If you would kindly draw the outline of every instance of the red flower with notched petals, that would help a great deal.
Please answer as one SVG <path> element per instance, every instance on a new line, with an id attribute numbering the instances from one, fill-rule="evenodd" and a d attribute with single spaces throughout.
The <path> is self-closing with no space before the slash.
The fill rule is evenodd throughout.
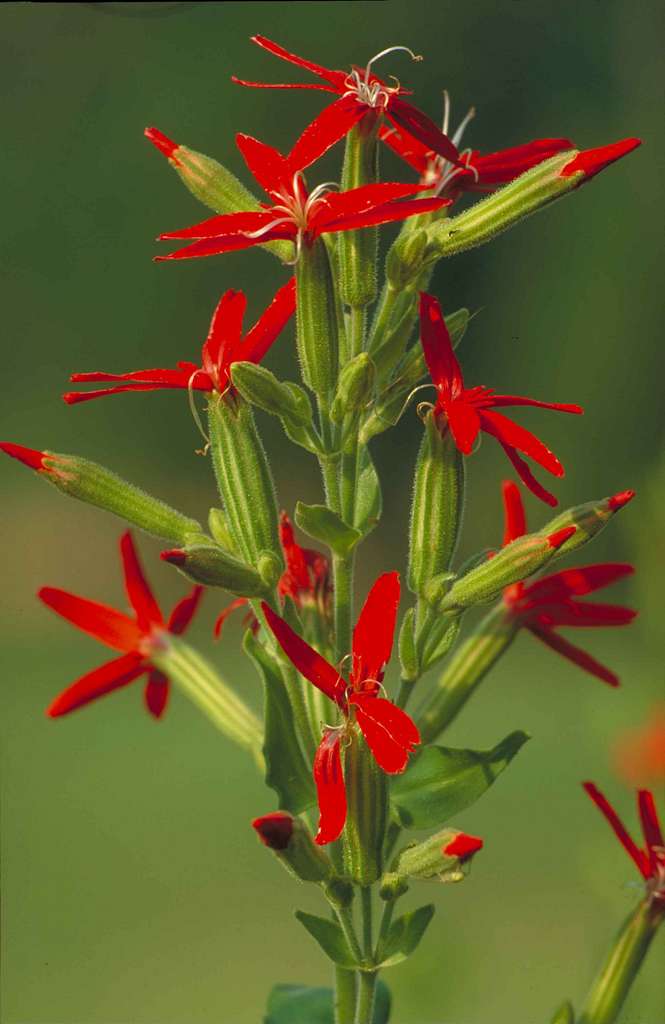
<path id="1" fill-rule="evenodd" d="M 630 835 L 617 814 L 605 797 L 592 782 L 585 782 L 582 786 L 606 819 L 619 841 L 633 861 L 645 881 L 648 897 L 653 900 L 665 901 L 665 842 L 658 818 L 653 795 L 650 790 L 642 789 L 637 792 L 638 807 L 644 843 L 644 848 L 639 847 Z"/>
<path id="2" fill-rule="evenodd" d="M 421 340 L 427 365 L 438 394 L 434 412 L 441 430 L 449 429 L 457 447 L 463 454 L 470 455 L 480 431 L 493 436 L 501 445 L 525 486 L 546 503 L 555 506 L 558 501 L 535 478 L 519 452 L 525 454 L 555 476 L 560 477 L 564 475 L 563 467 L 556 456 L 534 435 L 494 409 L 512 406 L 530 406 L 577 414 L 584 412 L 578 405 L 543 402 L 520 396 L 498 395 L 484 385 L 465 389 L 461 368 L 454 354 L 450 337 L 438 301 L 430 295 L 421 292 L 420 299 Z"/>
<path id="3" fill-rule="evenodd" d="M 84 392 L 67 392 L 62 396 L 68 404 L 75 404 L 106 395 L 130 391 L 147 391 L 163 389 L 181 389 L 223 393 L 231 387 L 230 368 L 235 361 L 260 362 L 294 313 L 296 300 L 295 278 L 291 278 L 277 293 L 257 322 L 247 333 L 243 335 L 243 322 L 246 306 L 246 298 L 242 291 L 229 290 L 221 298 L 214 312 L 207 338 L 203 346 L 201 367 L 191 362 L 179 362 L 176 369 L 150 369 L 121 374 L 98 372 L 77 373 L 70 376 L 71 383 L 90 383 L 113 382 L 115 386 Z"/>
<path id="4" fill-rule="evenodd" d="M 130 531 L 121 537 L 120 547 L 127 595 L 134 613 L 133 617 L 106 606 L 56 588 L 44 587 L 37 594 L 45 604 L 82 631 L 88 633 L 107 646 L 122 653 L 120 657 L 106 663 L 83 676 L 59 695 L 46 710 L 50 718 L 64 715 L 132 682 L 147 673 L 148 677 L 144 692 L 147 709 L 157 719 L 163 714 L 168 700 L 169 681 L 166 675 L 151 663 L 152 653 L 164 648 L 167 643 L 166 634 L 181 635 L 190 624 L 203 592 L 203 587 L 195 586 L 189 595 L 176 604 L 166 621 L 163 616 L 144 575 Z"/>
<path id="5" fill-rule="evenodd" d="M 363 69 L 353 65 L 350 72 L 329 69 L 295 55 L 265 37 L 259 35 L 251 37 L 253 42 L 281 59 L 311 72 L 321 80 L 317 83 L 274 84 L 248 81 L 231 76 L 236 84 L 258 88 L 319 90 L 340 96 L 306 128 L 291 151 L 291 155 L 301 169 L 309 166 L 362 120 L 366 121 L 385 115 L 395 127 L 406 130 L 423 145 L 456 165 L 459 161 L 459 155 L 455 146 L 431 119 L 401 97 L 411 94 L 409 90 L 402 89 L 399 84 L 389 85 L 371 72 L 371 65 L 379 58 L 395 51 L 405 51 L 414 59 L 419 59 L 405 46 L 390 47 L 373 57 Z"/>
<path id="6" fill-rule="evenodd" d="M 342 832 L 346 818 L 347 805 L 341 757 L 342 741 L 355 720 L 380 768 L 391 775 L 405 770 L 410 754 L 420 741 L 419 731 L 409 716 L 390 701 L 378 696 L 386 665 L 391 655 L 400 590 L 398 572 L 381 575 L 371 588 L 354 630 L 351 657 L 351 668 L 348 681 L 265 603 L 262 607 L 269 625 L 283 650 L 300 673 L 337 705 L 347 721 L 341 727 L 326 727 L 314 761 L 314 774 L 320 813 L 316 843 L 323 845 L 336 840 Z"/>
<path id="7" fill-rule="evenodd" d="M 158 261 L 208 256 L 239 250 L 277 240 L 292 240 L 296 245 L 296 255 L 303 243 L 310 244 L 322 234 L 362 228 L 405 219 L 415 214 L 430 212 L 448 204 L 449 200 L 438 197 L 407 199 L 423 190 L 423 186 L 393 183 L 377 183 L 338 193 L 329 191 L 329 184 L 319 185 L 309 194 L 302 176 L 303 163 L 291 156 L 285 157 L 277 150 L 249 136 L 240 134 L 236 136 L 237 144 L 250 171 L 272 201 L 261 210 L 218 215 L 185 229 L 160 235 L 161 240 L 183 239 L 194 240 L 190 245 L 167 255 L 155 257 Z"/>
<path id="8" fill-rule="evenodd" d="M 586 671 L 612 686 L 619 686 L 619 680 L 616 674 L 561 636 L 555 631 L 560 627 L 595 627 L 627 625 L 637 614 L 633 609 L 611 604 L 575 600 L 634 573 L 633 565 L 619 563 L 600 563 L 565 570 L 545 576 L 531 583 L 517 582 L 504 590 L 504 601 L 520 624 L 526 628 L 551 648 Z M 504 546 L 526 533 L 526 520 L 520 492 L 512 480 L 503 483 L 505 518 Z M 634 492 L 624 492 L 616 498 L 623 504 L 632 498 Z"/>

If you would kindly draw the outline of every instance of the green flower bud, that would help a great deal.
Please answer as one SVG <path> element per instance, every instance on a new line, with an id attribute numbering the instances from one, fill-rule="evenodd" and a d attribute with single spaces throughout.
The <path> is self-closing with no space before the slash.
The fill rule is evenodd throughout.
<path id="1" fill-rule="evenodd" d="M 408 891 L 409 886 L 405 877 L 396 872 L 388 872 L 382 876 L 380 883 L 379 894 L 380 898 L 386 902 L 392 902 L 398 899 Z"/>
<path id="2" fill-rule="evenodd" d="M 290 874 L 303 881 L 323 883 L 329 882 L 333 874 L 332 862 L 322 848 L 315 844 L 308 829 L 300 819 L 282 811 L 256 818 L 251 824 L 266 847 L 272 850 Z"/>
<path id="3" fill-rule="evenodd" d="M 422 270 L 428 244 L 428 238 L 427 231 L 421 227 L 409 232 L 401 233 L 391 247 L 388 253 L 386 261 L 386 276 L 390 286 L 397 291 L 404 289 L 416 279 Z"/>
<path id="4" fill-rule="evenodd" d="M 340 292 L 343 303 L 355 308 L 362 308 L 372 303 L 376 299 L 377 283 L 376 269 L 378 246 L 378 231 L 375 227 L 339 233 L 338 241 L 340 276 Z M 378 152 L 378 129 L 381 118 L 375 113 L 368 113 L 347 134 L 341 186 L 344 191 L 376 183 L 379 179 Z"/>
<path id="5" fill-rule="evenodd" d="M 264 595 L 269 588 L 260 574 L 252 567 L 238 560 L 209 539 L 207 544 L 191 543 L 182 548 L 172 549 L 161 553 L 162 560 L 174 565 L 186 576 L 193 581 L 209 586 L 219 587 L 239 596 L 250 596 Z"/>
<path id="6" fill-rule="evenodd" d="M 330 401 L 336 384 L 338 371 L 338 336 L 337 303 L 333 279 L 326 244 L 318 238 L 312 245 L 303 244 L 296 267 L 297 295 L 297 322 L 296 341 L 303 379 L 309 388 L 326 404 Z"/>
<path id="7" fill-rule="evenodd" d="M 379 878 L 382 872 L 383 847 L 388 809 L 386 776 L 377 764 L 363 739 L 355 733 L 346 750 L 344 774 L 347 797 L 347 818 L 343 835 L 344 845 L 344 862 L 345 874 L 357 884 L 363 886 L 370 885 Z"/>
<path id="8" fill-rule="evenodd" d="M 483 846 L 482 840 L 454 829 L 445 829 L 419 843 L 408 846 L 400 854 L 396 867 L 396 873 L 403 877 L 419 880 L 436 879 L 443 882 L 455 882 L 463 880 L 464 874 L 461 869 Z"/>
<path id="9" fill-rule="evenodd" d="M 375 375 L 375 367 L 374 363 L 367 353 L 360 353 L 344 366 L 341 371 L 335 395 L 330 412 L 330 417 L 333 422 L 341 423 L 346 415 L 358 416 L 370 400 L 373 390 Z"/>
<path id="10" fill-rule="evenodd" d="M 548 535 L 570 526 L 575 526 L 575 532 L 557 549 L 554 558 L 569 554 L 585 544 L 603 530 L 617 512 L 635 497 L 635 491 L 627 490 L 607 498 L 575 506 L 562 512 L 542 528 L 541 535 Z"/>

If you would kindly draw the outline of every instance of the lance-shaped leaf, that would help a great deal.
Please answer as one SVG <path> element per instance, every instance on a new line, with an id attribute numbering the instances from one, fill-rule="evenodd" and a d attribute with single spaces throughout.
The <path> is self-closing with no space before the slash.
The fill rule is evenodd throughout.
<path id="1" fill-rule="evenodd" d="M 507 766 L 529 737 L 523 731 L 515 731 L 489 751 L 478 751 L 432 746 L 426 747 L 413 760 L 404 774 L 395 778 L 391 788 L 391 801 L 393 810 L 402 826 L 420 829 L 438 827 L 475 802 L 489 787 Z"/>
<path id="2" fill-rule="evenodd" d="M 382 495 L 380 481 L 368 448 L 362 444 L 359 449 L 354 526 L 364 537 L 379 523 L 382 512 Z"/>
<path id="3" fill-rule="evenodd" d="M 325 505 L 307 505 L 302 502 L 297 502 L 295 510 L 295 517 L 298 527 L 310 537 L 327 545 L 333 552 L 341 557 L 346 557 L 361 538 L 360 531 L 346 524 L 339 516 Z"/>
<path id="4" fill-rule="evenodd" d="M 398 918 L 390 928 L 382 956 L 381 967 L 387 967 L 399 964 L 416 950 L 434 914 L 434 905 L 430 904 L 421 907 Z"/>
<path id="5" fill-rule="evenodd" d="M 278 984 L 272 990 L 268 1000 L 267 1015 L 264 1019 L 264 1024 L 334 1024 L 334 995 L 332 989 L 324 987 L 313 987 L 284 984 Z M 377 984 L 371 1024 L 388 1024 L 391 1006 L 391 996 L 387 986 L 380 978 Z"/>
<path id="6" fill-rule="evenodd" d="M 300 911 L 296 911 L 295 915 L 320 946 L 327 957 L 339 966 L 349 969 L 357 969 L 359 965 L 354 958 L 340 925 L 330 919 L 323 918 Z"/>
<path id="7" fill-rule="evenodd" d="M 264 690 L 264 706 L 265 730 L 263 751 L 266 764 L 266 782 L 277 794 L 280 808 L 297 814 L 316 802 L 311 770 L 306 762 L 298 742 L 291 704 L 281 675 L 268 654 L 248 629 L 244 641 L 244 648 L 252 659 L 262 679 Z"/>

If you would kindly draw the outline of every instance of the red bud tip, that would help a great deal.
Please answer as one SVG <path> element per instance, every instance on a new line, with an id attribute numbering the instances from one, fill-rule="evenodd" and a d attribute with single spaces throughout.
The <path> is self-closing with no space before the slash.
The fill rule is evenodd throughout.
<path id="1" fill-rule="evenodd" d="M 181 549 L 173 549 L 160 552 L 160 558 L 164 561 L 177 566 L 181 566 L 185 564 L 187 556 L 185 551 Z"/>
<path id="2" fill-rule="evenodd" d="M 547 537 L 547 541 L 550 547 L 556 550 L 562 546 L 576 531 L 576 526 L 568 526 L 570 527 L 565 527 Z"/>
<path id="3" fill-rule="evenodd" d="M 252 822 L 252 826 L 256 831 L 264 845 L 273 850 L 283 850 L 288 848 L 293 832 L 293 818 L 289 814 L 282 812 L 276 812 L 257 818 Z"/>
<path id="4" fill-rule="evenodd" d="M 172 159 L 175 151 L 179 148 L 178 144 L 174 142 L 158 129 L 154 127 L 149 127 L 145 129 L 144 134 L 167 159 Z"/>
<path id="5" fill-rule="evenodd" d="M 633 490 L 625 490 L 627 491 L 620 492 L 609 498 L 608 502 L 610 510 L 616 511 L 622 508 L 634 498 L 636 492 Z"/>
<path id="6" fill-rule="evenodd" d="M 442 850 L 443 854 L 456 857 L 463 861 L 469 859 L 483 847 L 483 839 L 462 833 L 460 833 L 449 843 Z"/>
<path id="7" fill-rule="evenodd" d="M 606 146 L 579 152 L 561 171 L 559 175 L 565 177 L 580 172 L 585 175 L 585 179 L 589 179 L 614 162 L 641 145 L 641 140 L 637 138 L 628 138 Z"/>
<path id="8" fill-rule="evenodd" d="M 12 443 L 4 442 L 0 444 L 0 449 L 10 456 L 18 460 L 30 468 L 39 471 L 49 471 L 44 463 L 47 453 L 18 445 Z"/>

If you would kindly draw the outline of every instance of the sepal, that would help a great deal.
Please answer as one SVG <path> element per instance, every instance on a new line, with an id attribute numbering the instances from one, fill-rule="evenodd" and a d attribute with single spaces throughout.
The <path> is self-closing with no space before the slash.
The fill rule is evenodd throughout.
<path id="1" fill-rule="evenodd" d="M 341 557 L 346 557 L 362 537 L 360 531 L 346 524 L 339 515 L 324 505 L 307 505 L 299 500 L 295 508 L 295 519 L 298 526 L 304 533 L 316 540 L 327 545 L 333 552 Z"/>
<path id="2" fill-rule="evenodd" d="M 318 239 L 311 244 L 303 244 L 296 266 L 297 295 L 296 330 L 297 348 L 304 382 L 326 406 L 331 401 L 337 381 L 339 334 L 337 299 L 326 245 L 322 239 Z"/>

